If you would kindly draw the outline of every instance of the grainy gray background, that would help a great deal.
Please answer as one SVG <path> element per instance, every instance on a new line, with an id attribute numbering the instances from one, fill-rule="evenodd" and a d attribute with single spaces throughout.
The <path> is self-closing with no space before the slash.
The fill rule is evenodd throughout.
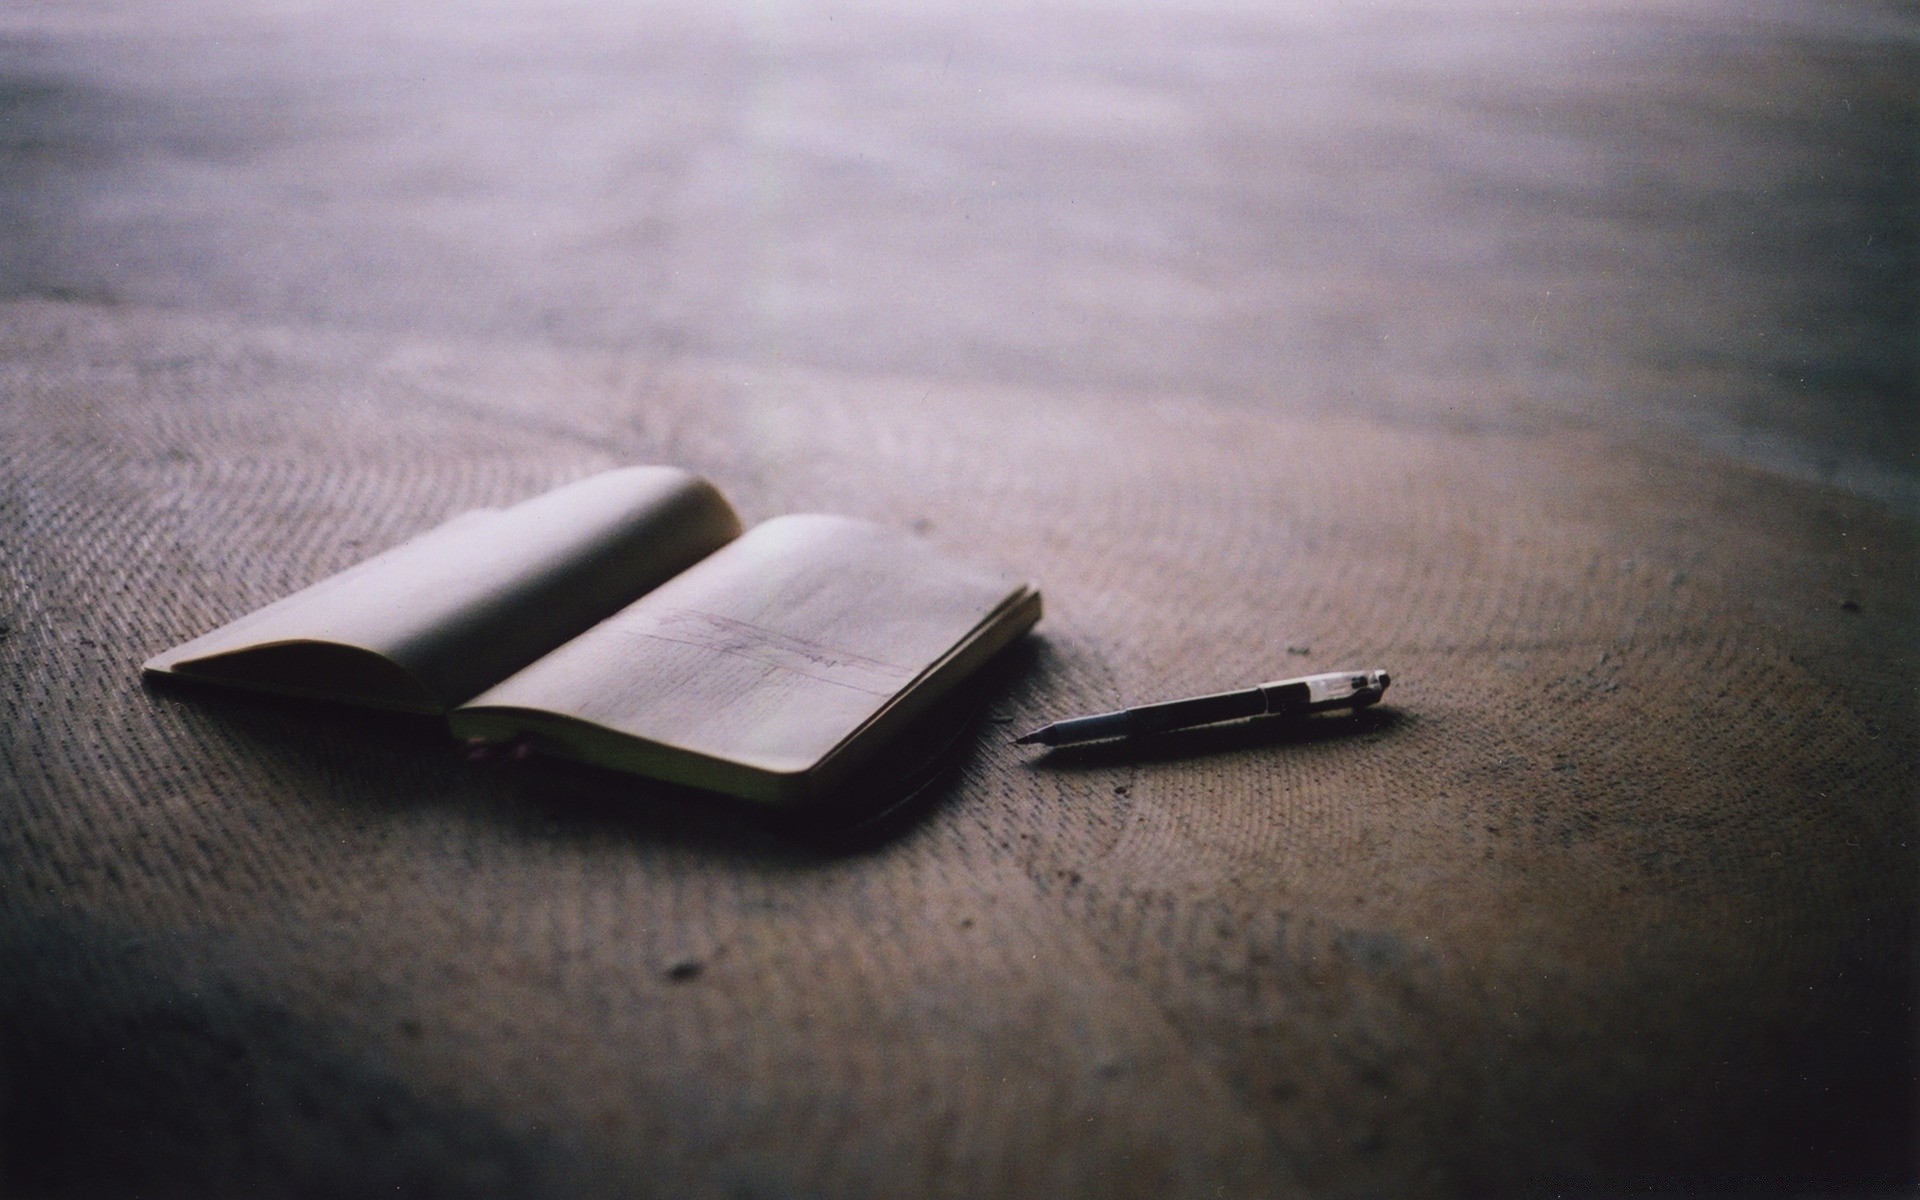
<path id="1" fill-rule="evenodd" d="M 617 6 L 503 0 L 466 6 L 27 3 L 0 12 L 0 1178 L 15 1195 L 1522 1194 L 1570 1188 L 1893 1190 L 1915 1178 L 1916 319 L 1917 16 L 1904 4 L 1572 4 L 1516 14 L 1487 4 L 762 4 Z M 1037 579 L 1050 614 L 990 706 L 988 733 L 915 811 L 863 836 L 801 837 L 636 784 L 468 764 L 428 733 L 316 710 L 145 692 L 142 658 L 475 504 L 506 502 L 598 468 L 658 460 L 705 471 L 754 519 L 803 508 L 868 514 Z M 991 735 L 1077 711 L 1349 664 L 1389 666 L 1398 681 L 1379 719 L 1302 736 L 1251 728 L 1041 759 Z"/>

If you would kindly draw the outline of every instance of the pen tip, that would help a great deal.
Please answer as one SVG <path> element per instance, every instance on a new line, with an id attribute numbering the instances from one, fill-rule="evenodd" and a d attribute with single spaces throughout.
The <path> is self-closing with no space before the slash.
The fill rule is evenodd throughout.
<path id="1" fill-rule="evenodd" d="M 1044 730 L 1037 730 L 1013 739 L 1011 744 L 1020 745 L 1037 743 L 1043 740 Z"/>

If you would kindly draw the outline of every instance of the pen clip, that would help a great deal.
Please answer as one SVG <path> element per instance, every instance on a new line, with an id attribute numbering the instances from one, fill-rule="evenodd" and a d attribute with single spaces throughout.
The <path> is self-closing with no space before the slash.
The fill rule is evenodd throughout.
<path id="1" fill-rule="evenodd" d="M 1269 713 L 1308 712 L 1340 707 L 1363 707 L 1379 702 L 1391 680 L 1384 669 L 1325 673 L 1262 684 L 1259 689 L 1267 696 Z"/>

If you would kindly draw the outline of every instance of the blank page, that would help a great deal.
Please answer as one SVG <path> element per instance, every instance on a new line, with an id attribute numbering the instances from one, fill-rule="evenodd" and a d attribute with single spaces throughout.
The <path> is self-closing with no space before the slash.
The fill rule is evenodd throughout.
<path id="1" fill-rule="evenodd" d="M 146 668 L 278 691 L 336 691 L 273 675 L 292 659 L 278 649 L 322 643 L 366 652 L 395 664 L 427 692 L 441 711 L 466 699 L 618 609 L 736 536 L 740 524 L 724 500 L 707 482 L 676 468 L 644 467 L 604 472 L 506 509 L 468 513 L 414 540 L 154 658 Z M 338 696 L 377 702 L 379 697 Z"/>

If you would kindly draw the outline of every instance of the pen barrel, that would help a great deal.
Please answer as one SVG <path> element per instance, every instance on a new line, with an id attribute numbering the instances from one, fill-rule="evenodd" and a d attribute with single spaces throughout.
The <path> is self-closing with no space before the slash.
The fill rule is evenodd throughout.
<path id="1" fill-rule="evenodd" d="M 1311 710 L 1313 705 L 1313 693 L 1305 681 L 1292 681 L 1265 685 L 1258 689 L 1266 706 L 1264 711 L 1270 714 L 1279 715 L 1303 714 Z"/>
<path id="2" fill-rule="evenodd" d="M 1334 707 L 1362 707 L 1379 701 L 1390 680 L 1385 670 L 1329 673 L 1269 683 L 1246 689 L 1178 700 L 1059 721 L 1015 740 L 1057 746 L 1089 741 L 1145 735 L 1266 715 L 1298 715 Z"/>
<path id="3" fill-rule="evenodd" d="M 1254 688 L 1137 707 L 1126 710 L 1130 734 L 1141 735 L 1261 715 L 1268 711 L 1266 698 L 1260 688 Z"/>

